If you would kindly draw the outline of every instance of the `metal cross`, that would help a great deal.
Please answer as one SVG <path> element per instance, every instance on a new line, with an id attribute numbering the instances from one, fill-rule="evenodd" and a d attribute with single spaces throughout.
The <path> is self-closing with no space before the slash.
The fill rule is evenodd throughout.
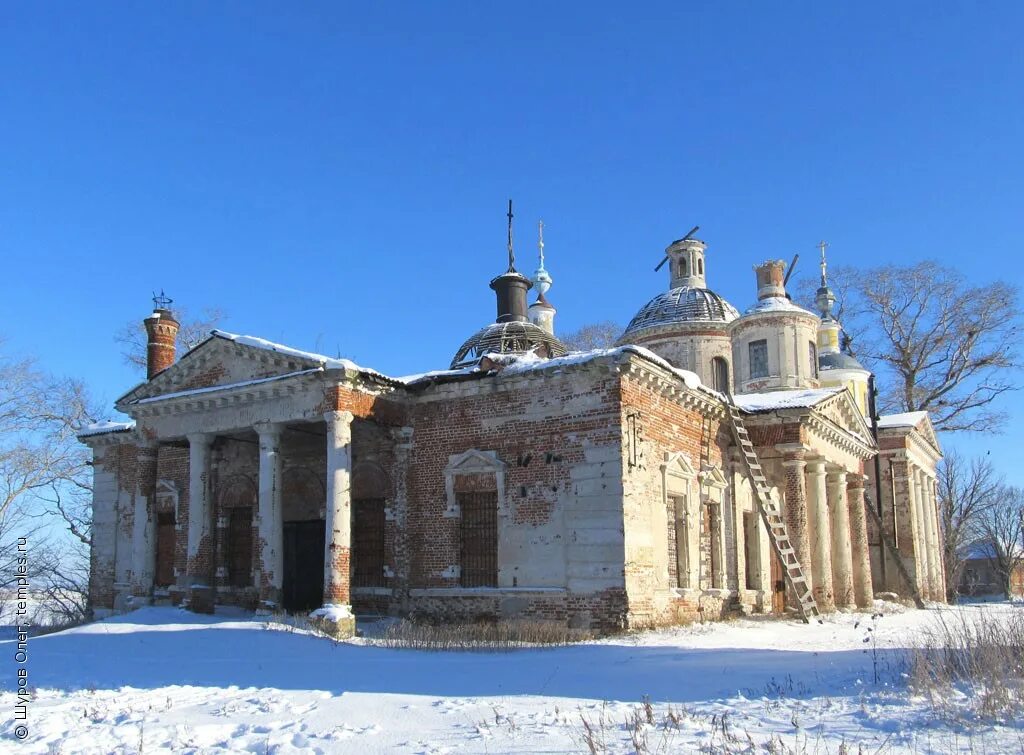
<path id="1" fill-rule="evenodd" d="M 543 268 L 544 264 L 544 251 L 543 228 L 543 222 L 542 219 L 539 223 L 539 239 L 538 243 L 540 260 L 540 267 Z"/>
<path id="2" fill-rule="evenodd" d="M 512 228 L 513 215 L 512 208 L 512 200 L 509 198 L 508 207 L 508 237 L 507 244 L 509 263 L 509 271 L 514 271 L 513 229 Z"/>
<path id="3" fill-rule="evenodd" d="M 821 261 L 820 265 L 821 269 L 821 278 L 823 288 L 826 284 L 826 270 L 827 266 L 825 252 L 826 248 L 830 245 L 822 239 L 818 245 L 821 255 Z"/>

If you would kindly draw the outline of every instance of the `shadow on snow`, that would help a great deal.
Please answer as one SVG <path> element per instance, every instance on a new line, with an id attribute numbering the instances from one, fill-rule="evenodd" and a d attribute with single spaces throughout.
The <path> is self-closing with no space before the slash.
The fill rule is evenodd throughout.
<path id="1" fill-rule="evenodd" d="M 145 609 L 135 613 L 29 641 L 28 669 L 31 686 L 61 690 L 138 688 L 153 689 L 175 685 L 327 691 L 426 695 L 455 697 L 537 695 L 637 702 L 646 694 L 656 701 L 694 702 L 740 694 L 750 697 L 786 695 L 792 697 L 826 693 L 833 697 L 858 694 L 863 688 L 855 680 L 872 681 L 874 662 L 889 680 L 902 665 L 904 654 L 900 649 L 878 650 L 876 660 L 866 651 L 799 652 L 758 649 L 696 649 L 607 643 L 508 651 L 474 652 L 399 650 L 331 641 L 294 632 L 263 629 L 259 621 L 226 622 L 220 617 L 202 617 L 171 609 Z M 13 664 L 2 665 L 0 679 L 7 689 L 14 689 Z M 9 643 L 0 643 L 0 652 L 14 652 Z"/>

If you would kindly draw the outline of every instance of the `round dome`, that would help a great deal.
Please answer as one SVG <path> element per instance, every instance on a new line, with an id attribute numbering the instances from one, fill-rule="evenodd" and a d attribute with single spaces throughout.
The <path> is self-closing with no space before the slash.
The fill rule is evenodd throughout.
<path id="1" fill-rule="evenodd" d="M 569 351 L 559 340 L 538 326 L 528 321 L 513 321 L 507 322 L 492 323 L 474 334 L 460 348 L 451 362 L 451 370 L 471 365 L 488 353 L 513 354 L 534 351 L 547 358 L 565 355 Z"/>
<path id="2" fill-rule="evenodd" d="M 709 289 L 681 286 L 658 295 L 644 306 L 634 317 L 619 340 L 624 343 L 632 336 L 643 330 L 675 324 L 690 323 L 728 323 L 740 317 L 738 311 L 720 296 Z"/>

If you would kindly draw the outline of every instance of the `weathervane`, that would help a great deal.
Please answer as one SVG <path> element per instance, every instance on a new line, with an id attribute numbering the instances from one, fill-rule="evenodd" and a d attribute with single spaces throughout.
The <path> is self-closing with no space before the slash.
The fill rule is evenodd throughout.
<path id="1" fill-rule="evenodd" d="M 513 230 L 512 225 L 513 219 L 512 204 L 512 200 L 509 198 L 508 207 L 508 235 L 507 246 L 509 262 L 509 272 L 515 272 L 514 262 L 513 237 Z"/>
<path id="2" fill-rule="evenodd" d="M 154 291 L 152 299 L 154 305 L 154 309 L 168 309 L 174 300 L 166 296 L 164 291 L 162 288 L 158 296 Z"/>

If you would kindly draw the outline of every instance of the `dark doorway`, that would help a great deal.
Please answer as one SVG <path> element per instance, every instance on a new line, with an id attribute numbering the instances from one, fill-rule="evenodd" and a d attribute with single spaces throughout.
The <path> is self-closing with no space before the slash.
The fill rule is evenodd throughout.
<path id="1" fill-rule="evenodd" d="M 176 536 L 175 523 L 175 517 L 173 513 L 157 513 L 156 558 L 154 584 L 158 587 L 166 587 L 172 585 L 174 581 L 174 557 Z"/>
<path id="2" fill-rule="evenodd" d="M 731 393 L 728 362 L 722 357 L 715 357 L 712 359 L 714 386 L 715 390 L 724 393 Z"/>
<path id="3" fill-rule="evenodd" d="M 290 612 L 313 610 L 322 606 L 324 585 L 325 551 L 325 522 L 321 520 L 287 522 L 283 523 L 284 566 L 282 602 L 285 609 Z"/>

